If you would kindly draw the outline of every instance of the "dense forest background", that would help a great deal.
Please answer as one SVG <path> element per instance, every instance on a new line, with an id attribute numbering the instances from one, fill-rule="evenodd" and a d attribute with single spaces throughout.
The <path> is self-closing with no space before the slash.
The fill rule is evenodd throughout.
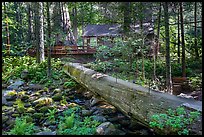
<path id="1" fill-rule="evenodd" d="M 124 74 L 118 77 L 125 79 L 136 79 L 136 83 L 144 85 L 152 81 L 151 85 L 156 85 L 163 82 L 169 92 L 172 88 L 172 77 L 190 77 L 194 83 L 198 82 L 202 75 L 202 65 L 201 61 L 202 57 L 202 2 L 167 2 L 169 3 L 151 2 L 36 2 L 2 2 L 2 52 L 3 56 L 7 55 L 18 56 L 24 56 L 29 47 L 36 47 L 38 52 L 36 61 L 40 62 L 44 60 L 44 48 L 55 45 L 59 39 L 68 44 L 71 42 L 81 46 L 83 43 L 82 34 L 86 25 L 91 24 L 121 24 L 123 27 L 123 35 L 122 40 L 119 38 L 115 40 L 115 46 L 111 48 L 107 46 L 98 46 L 96 57 L 97 58 L 93 68 L 100 71 L 107 72 L 111 69 Z M 145 28 L 143 24 L 147 22 L 151 24 L 155 35 L 154 39 L 149 43 L 145 42 L 146 36 L 142 33 Z M 159 46 L 159 50 L 158 54 L 151 48 L 150 44 Z M 136 33 L 132 26 L 140 25 L 140 33 Z M 94 42 L 91 41 L 91 45 L 94 46 Z M 148 53 L 152 50 L 151 54 Z M 134 77 L 126 76 L 130 75 Z"/>

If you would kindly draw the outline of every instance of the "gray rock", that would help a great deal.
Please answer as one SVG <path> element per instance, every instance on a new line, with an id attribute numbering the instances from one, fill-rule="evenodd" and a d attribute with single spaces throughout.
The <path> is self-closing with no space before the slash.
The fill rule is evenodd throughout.
<path id="1" fill-rule="evenodd" d="M 96 105 L 100 102 L 101 102 L 103 101 L 97 98 L 93 97 L 92 98 L 90 101 L 90 106 L 92 107 Z"/>
<path id="2" fill-rule="evenodd" d="M 56 135 L 56 131 L 51 132 L 53 131 L 42 131 L 37 133 L 35 134 L 37 135 Z"/>
<path id="3" fill-rule="evenodd" d="M 14 102 L 7 102 L 5 105 L 10 107 L 13 106 Z"/>
<path id="4" fill-rule="evenodd" d="M 18 90 L 18 88 L 24 84 L 24 81 L 20 80 L 18 80 L 16 81 L 7 87 L 8 90 Z"/>
<path id="5" fill-rule="evenodd" d="M 6 105 L 7 103 L 7 101 L 5 97 L 3 95 L 2 98 L 2 105 Z"/>
<path id="6" fill-rule="evenodd" d="M 90 116 L 92 112 L 89 110 L 82 110 L 82 116 Z"/>
<path id="7" fill-rule="evenodd" d="M 116 129 L 115 127 L 112 123 L 108 122 L 107 122 L 100 124 L 96 129 L 96 134 L 101 135 L 115 135 L 116 133 L 116 131 L 115 133 Z"/>
<path id="8" fill-rule="evenodd" d="M 39 90 L 40 90 L 44 88 L 42 85 L 36 84 L 29 84 L 28 86 L 30 90 L 36 90 L 34 91 Z"/>
<path id="9" fill-rule="evenodd" d="M 104 122 L 108 120 L 104 117 L 102 116 L 94 116 L 93 119 L 100 122 Z"/>

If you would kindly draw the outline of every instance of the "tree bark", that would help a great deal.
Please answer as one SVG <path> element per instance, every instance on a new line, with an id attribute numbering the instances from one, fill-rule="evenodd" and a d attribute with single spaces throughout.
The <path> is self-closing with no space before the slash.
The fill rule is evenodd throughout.
<path id="1" fill-rule="evenodd" d="M 157 28 L 158 26 L 157 31 L 157 36 L 156 40 L 157 38 L 156 43 L 153 43 L 153 59 L 154 63 L 153 74 L 153 79 L 156 80 L 156 65 L 157 55 L 159 54 L 157 54 L 159 50 L 157 49 L 159 49 L 160 39 L 159 41 L 160 37 L 160 24 L 161 20 L 160 22 L 161 18 L 161 2 L 159 5 L 158 19 L 158 23 L 157 26 L 158 24 Z"/>
<path id="2" fill-rule="evenodd" d="M 10 55 L 10 36 L 9 29 L 8 18 L 7 11 L 6 2 L 4 2 L 4 12 L 6 20 L 6 32 L 7 36 L 6 43 L 6 55 Z"/>
<path id="3" fill-rule="evenodd" d="M 166 80 L 167 92 L 171 94 L 172 94 L 172 85 L 171 74 L 171 70 L 170 55 L 170 48 L 169 33 L 169 19 L 168 8 L 168 4 L 166 1 L 164 4 L 164 15 L 165 25 L 165 29 L 166 45 Z"/>
<path id="4" fill-rule="evenodd" d="M 50 41 L 51 37 L 51 32 L 50 17 L 50 12 L 49 5 L 50 7 L 50 2 L 47 2 L 47 23 L 48 27 L 47 25 L 48 29 L 48 35 L 47 33 L 48 37 L 48 40 L 47 38 L 48 42 L 48 47 L 47 45 L 48 49 L 48 77 L 50 80 L 51 76 L 51 45 Z"/>
<path id="5" fill-rule="evenodd" d="M 131 23 L 130 16 L 130 4 L 132 3 L 128 2 L 124 2 L 123 9 L 124 16 L 123 14 L 124 18 L 124 34 L 127 35 L 129 33 L 130 29 L 130 21 Z"/>
<path id="6" fill-rule="evenodd" d="M 28 30 L 27 37 L 27 41 L 30 45 L 32 42 L 31 43 L 32 39 L 32 19 L 31 10 L 31 6 L 29 2 L 28 2 L 27 6 L 27 10 L 28 22 Z"/>
<path id="7" fill-rule="evenodd" d="M 195 56 L 197 60 L 199 57 L 198 49 L 197 44 L 197 2 L 195 2 L 195 7 L 194 16 L 195 28 L 194 26 L 195 36 L 195 41 L 194 39 L 195 47 L 194 45 L 195 51 Z"/>
<path id="8" fill-rule="evenodd" d="M 183 9 L 182 2 L 179 3 L 180 7 L 180 14 L 181 28 L 181 34 L 182 42 L 181 40 L 182 44 L 182 76 L 185 77 L 186 77 L 186 69 L 185 54 L 185 45 L 184 32 L 183 17 Z"/>
<path id="9" fill-rule="evenodd" d="M 179 25 L 180 21 L 180 18 L 179 13 L 180 15 L 179 9 L 178 7 L 178 54 L 177 52 L 178 56 L 178 63 L 180 63 L 180 23 Z"/>
<path id="10" fill-rule="evenodd" d="M 39 47 L 40 52 L 39 50 L 40 56 L 40 62 L 44 61 L 45 60 L 44 49 L 44 26 L 43 19 L 44 21 L 43 17 L 44 18 L 43 6 L 43 2 L 41 2 L 39 3 L 39 7 L 40 13 L 39 11 L 40 15 L 39 13 L 40 17 L 39 19 L 40 23 L 40 34 L 39 32 L 40 40 L 40 44 L 39 42 L 40 49 Z"/>
<path id="11" fill-rule="evenodd" d="M 73 11 L 74 15 L 73 26 L 73 33 L 75 42 L 77 43 L 78 36 L 77 25 L 77 6 L 75 2 L 74 5 Z"/>
<path id="12" fill-rule="evenodd" d="M 150 128 L 149 123 L 151 120 L 151 116 L 155 114 L 159 114 L 164 113 L 170 108 L 175 109 L 179 106 L 183 106 L 187 109 L 192 111 L 192 109 L 200 111 L 202 113 L 202 102 L 190 99 L 182 98 L 153 90 L 148 90 L 150 89 L 119 79 L 118 78 L 116 83 L 116 78 L 109 76 L 105 76 L 85 67 L 78 63 L 66 63 L 63 68 L 63 71 L 78 82 L 92 92 L 98 97 L 108 102 L 116 107 L 127 116 L 131 118 L 131 120 L 136 120 L 146 126 Z M 200 122 L 193 124 L 191 127 L 195 126 L 199 128 L 192 128 L 197 131 L 194 133 L 199 133 L 200 130 L 202 135 L 202 126 L 198 126 L 202 123 L 202 115 L 199 118 Z M 170 129 L 165 128 L 160 131 L 156 130 L 156 132 L 162 132 L 164 133 Z M 98 78 L 97 79 L 97 75 L 100 76 L 102 77 Z"/>

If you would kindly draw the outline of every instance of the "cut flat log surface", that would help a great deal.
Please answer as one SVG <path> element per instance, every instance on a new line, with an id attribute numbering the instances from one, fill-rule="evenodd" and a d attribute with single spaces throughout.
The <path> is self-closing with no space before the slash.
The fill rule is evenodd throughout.
<path id="1" fill-rule="evenodd" d="M 64 65 L 64 72 L 71 76 L 71 77 L 94 93 L 100 96 L 100 97 L 116 107 L 128 116 L 141 122 L 145 126 L 149 127 L 150 119 L 152 115 L 160 113 L 164 113 L 170 108 L 175 109 L 179 106 L 184 106 L 190 110 L 191 109 L 197 110 L 202 112 L 202 101 L 197 101 L 193 99 L 187 99 L 152 90 L 126 81 L 109 76 L 97 73 L 96 71 L 84 67 L 78 63 L 68 63 Z M 201 129 L 197 129 L 198 131 L 202 131 L 202 127 L 203 126 L 199 126 Z"/>

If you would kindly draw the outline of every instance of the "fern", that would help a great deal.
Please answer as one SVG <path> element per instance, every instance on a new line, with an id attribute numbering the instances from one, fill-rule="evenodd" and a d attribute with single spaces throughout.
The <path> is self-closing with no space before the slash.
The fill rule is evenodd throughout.
<path id="1" fill-rule="evenodd" d="M 19 118 L 17 117 L 15 121 L 15 123 L 14 128 L 9 131 L 8 134 L 11 135 L 29 135 L 33 134 L 33 132 L 34 124 L 32 123 L 27 123 L 25 118 Z"/>
<path id="2" fill-rule="evenodd" d="M 73 113 L 72 112 L 71 116 L 65 118 L 65 126 L 66 128 L 70 128 L 73 127 L 74 122 L 74 118 L 75 114 Z"/>

